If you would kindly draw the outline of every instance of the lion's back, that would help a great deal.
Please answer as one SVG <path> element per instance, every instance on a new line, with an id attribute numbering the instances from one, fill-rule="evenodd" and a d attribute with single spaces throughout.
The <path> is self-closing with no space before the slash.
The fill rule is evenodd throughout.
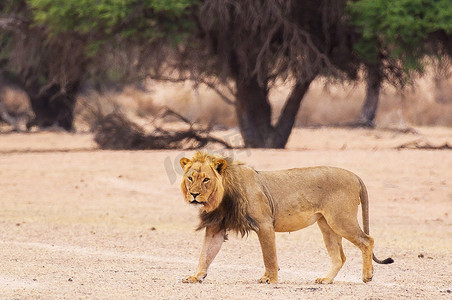
<path id="1" fill-rule="evenodd" d="M 359 183 L 358 176 L 350 171 L 341 168 L 325 166 L 320 166 L 316 167 L 296 168 L 291 169 L 274 171 L 267 171 L 259 172 L 265 180 L 268 187 L 273 190 L 277 190 L 281 188 L 288 190 L 303 190 L 315 188 L 317 189 L 322 188 L 328 188 L 329 190 L 339 188 L 350 185 L 355 185 Z"/>

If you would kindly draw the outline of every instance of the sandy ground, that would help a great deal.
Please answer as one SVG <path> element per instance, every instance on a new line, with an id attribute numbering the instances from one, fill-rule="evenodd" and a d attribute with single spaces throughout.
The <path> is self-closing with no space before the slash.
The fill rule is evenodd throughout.
<path id="1" fill-rule="evenodd" d="M 231 234 L 209 270 L 209 275 L 203 284 L 183 284 L 180 279 L 195 272 L 203 233 L 194 231 L 197 221 L 197 209 L 183 203 L 178 187 L 181 176 L 177 161 L 184 155 L 190 156 L 193 152 L 175 151 L 98 151 L 89 134 L 38 133 L 30 134 L 0 134 L 0 299 L 265 299 L 388 299 L 405 298 L 428 299 L 452 299 L 452 151 L 394 150 L 397 146 L 412 141 L 426 141 L 433 144 L 452 143 L 452 130 L 445 128 L 417 128 L 418 134 L 406 134 L 384 130 L 351 130 L 325 128 L 295 130 L 287 150 L 237 150 L 229 154 L 260 170 L 267 170 L 318 165 L 330 165 L 346 168 L 360 175 L 368 187 L 370 198 L 371 234 L 375 239 L 375 254 L 381 258 L 392 257 L 396 262 L 391 265 L 375 265 L 374 280 L 367 284 L 361 282 L 361 252 L 349 242 L 343 242 L 347 261 L 332 285 L 315 285 L 314 280 L 328 271 L 329 259 L 317 225 L 292 233 L 277 233 L 277 247 L 280 270 L 278 284 L 266 285 L 256 283 L 264 271 L 259 243 L 254 233 L 244 240 Z M 220 133 L 233 140 L 238 135 L 234 132 Z"/>

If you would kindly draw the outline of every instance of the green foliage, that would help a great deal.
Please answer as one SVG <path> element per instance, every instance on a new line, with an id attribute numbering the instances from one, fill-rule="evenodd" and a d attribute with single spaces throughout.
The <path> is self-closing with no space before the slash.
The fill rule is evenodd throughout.
<path id="1" fill-rule="evenodd" d="M 423 56 L 427 54 L 426 41 L 430 33 L 438 31 L 443 31 L 448 34 L 452 34 L 452 6 L 450 0 L 359 0 L 348 3 L 348 9 L 352 19 L 352 24 L 356 26 L 357 30 L 362 36 L 361 40 L 354 47 L 362 57 L 368 61 L 375 62 L 379 51 L 383 48 L 388 52 L 390 58 L 400 60 L 406 70 L 422 68 L 420 62 Z"/>
<path id="2" fill-rule="evenodd" d="M 50 30 L 51 35 L 63 32 L 74 32 L 83 35 L 91 35 L 96 37 L 97 41 L 90 46 L 91 50 L 96 49 L 101 42 L 119 37 L 145 43 L 154 39 L 166 37 L 173 41 L 181 41 L 193 25 L 188 17 L 191 8 L 196 5 L 197 0 L 95 0 L 26 0 L 32 9 L 35 21 L 41 25 L 46 25 Z"/>

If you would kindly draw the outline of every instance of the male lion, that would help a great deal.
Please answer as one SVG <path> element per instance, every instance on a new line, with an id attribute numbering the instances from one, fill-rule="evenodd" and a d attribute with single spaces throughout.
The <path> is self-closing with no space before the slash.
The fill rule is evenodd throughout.
<path id="1" fill-rule="evenodd" d="M 366 188 L 360 178 L 347 170 L 330 167 L 317 167 L 261 172 L 225 157 L 212 156 L 202 152 L 197 152 L 192 159 L 182 158 L 180 163 L 184 171 L 181 188 L 186 201 L 200 206 L 200 223 L 198 230 L 206 228 L 204 240 L 197 271 L 194 275 L 182 279 L 186 283 L 202 282 L 207 275 L 208 268 L 220 249 L 229 229 L 245 236 L 251 229 L 257 233 L 262 250 L 265 268 L 265 272 L 259 282 L 264 283 L 272 283 L 277 282 L 278 267 L 275 242 L 275 232 L 289 232 L 298 230 L 317 222 L 321 230 L 332 264 L 331 268 L 325 277 L 316 279 L 316 283 L 331 283 L 343 265 L 346 259 L 342 246 L 342 237 L 352 242 L 362 251 L 363 261 L 363 270 L 362 281 L 369 282 L 373 275 L 372 257 L 379 264 L 388 264 L 394 261 L 390 258 L 380 261 L 373 254 L 374 239 L 369 236 L 369 223 L 368 200 Z M 362 207 L 364 233 L 361 229 L 357 220 L 357 212 L 360 202 Z"/>

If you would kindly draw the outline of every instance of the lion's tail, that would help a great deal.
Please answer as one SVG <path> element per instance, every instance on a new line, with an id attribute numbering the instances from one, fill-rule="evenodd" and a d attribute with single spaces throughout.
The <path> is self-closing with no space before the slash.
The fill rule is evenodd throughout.
<path id="1" fill-rule="evenodd" d="M 362 208 L 363 226 L 364 232 L 369 235 L 370 232 L 369 227 L 369 206 L 367 189 L 362 180 L 358 177 L 359 183 L 360 181 L 361 189 L 360 196 Z M 373 259 L 376 263 L 381 264 L 390 264 L 394 262 L 393 258 L 388 258 L 383 260 L 379 260 L 373 253 Z"/>

